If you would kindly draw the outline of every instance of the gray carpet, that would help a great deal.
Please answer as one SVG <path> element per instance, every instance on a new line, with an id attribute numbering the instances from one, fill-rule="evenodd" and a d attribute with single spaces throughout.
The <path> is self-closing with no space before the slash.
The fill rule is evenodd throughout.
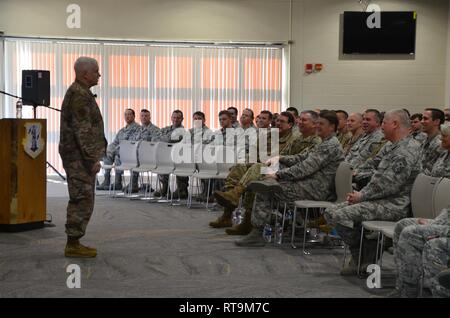
<path id="1" fill-rule="evenodd" d="M 95 210 L 86 235 L 82 242 L 98 248 L 98 256 L 94 259 L 68 259 L 63 256 L 65 241 L 64 227 L 67 193 L 64 183 L 48 182 L 48 212 L 53 218 L 54 227 L 18 233 L 0 233 L 0 297 L 7 297 L 313 297 L 375 297 L 383 292 L 369 292 L 364 279 L 341 277 L 339 272 L 343 256 L 343 249 L 312 249 L 312 255 L 306 256 L 301 255 L 301 249 L 292 249 L 287 242 L 280 246 L 271 245 L 264 248 L 243 248 L 235 246 L 233 242 L 236 238 L 226 235 L 223 230 L 208 228 L 207 223 L 218 216 L 219 212 L 209 212 L 204 209 L 189 209 L 179 206 L 171 207 L 166 204 L 152 204 L 142 201 L 132 201 L 128 199 L 111 199 L 104 196 L 97 196 Z M 81 269 L 81 289 L 69 289 L 66 285 L 67 274 L 65 268 L 70 264 L 78 264 Z"/>

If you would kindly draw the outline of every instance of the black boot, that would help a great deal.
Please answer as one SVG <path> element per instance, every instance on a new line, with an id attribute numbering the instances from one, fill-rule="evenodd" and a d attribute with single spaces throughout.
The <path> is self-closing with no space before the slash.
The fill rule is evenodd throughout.
<path id="1" fill-rule="evenodd" d="M 116 174 L 115 179 L 114 189 L 120 191 L 122 190 L 122 174 Z"/>
<path id="2" fill-rule="evenodd" d="M 133 172 L 132 181 L 132 186 L 131 193 L 138 193 L 139 191 L 139 187 L 138 182 L 139 174 L 135 172 Z M 128 193 L 130 189 L 130 184 L 127 184 L 125 188 L 124 192 Z"/>

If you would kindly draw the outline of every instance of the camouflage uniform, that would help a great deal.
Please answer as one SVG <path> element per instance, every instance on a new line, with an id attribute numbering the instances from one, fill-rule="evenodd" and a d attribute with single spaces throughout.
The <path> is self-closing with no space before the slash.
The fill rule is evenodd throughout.
<path id="1" fill-rule="evenodd" d="M 231 124 L 233 125 L 231 125 L 233 129 L 234 127 L 235 129 L 238 128 L 240 128 L 240 125 L 238 121 L 235 122 Z"/>
<path id="2" fill-rule="evenodd" d="M 439 216 L 425 225 L 419 225 L 416 219 L 403 219 L 397 223 L 394 232 L 394 260 L 396 265 L 398 276 L 396 284 L 402 296 L 416 297 L 418 293 L 418 286 L 423 274 L 424 278 L 424 287 L 430 288 L 434 296 L 446 297 L 450 297 L 450 291 L 439 285 L 436 279 L 436 275 L 441 271 L 446 268 L 449 261 L 449 251 L 450 221 L 449 216 L 450 208 L 442 210 Z"/>
<path id="3" fill-rule="evenodd" d="M 366 134 L 357 141 L 349 151 L 345 158 L 345 161 L 351 164 L 354 169 L 358 168 L 362 164 L 369 159 L 376 155 L 385 143 L 384 136 L 380 129 L 378 129 L 369 134 Z"/>
<path id="4" fill-rule="evenodd" d="M 182 124 L 178 127 L 175 127 L 172 125 L 160 129 L 160 130 L 154 140 L 155 141 L 165 142 L 170 143 L 175 143 L 179 142 L 183 140 L 183 134 L 187 135 Z M 176 180 L 177 185 L 177 189 L 182 192 L 187 192 L 188 183 L 189 179 L 188 177 L 177 177 Z M 159 175 L 158 178 L 162 184 L 163 190 L 162 192 L 168 188 L 169 175 Z"/>
<path id="5" fill-rule="evenodd" d="M 344 149 L 346 148 L 352 137 L 352 134 L 349 132 L 338 132 L 336 136 L 342 147 Z"/>
<path id="6" fill-rule="evenodd" d="M 340 163 L 344 158 L 342 147 L 336 137 L 332 136 L 324 140 L 309 151 L 294 155 L 280 157 L 280 169 L 276 174 L 278 178 L 278 182 L 282 189 L 280 193 L 274 194 L 274 198 L 280 202 L 285 202 L 290 205 L 297 200 L 325 200 L 330 201 L 335 199 L 335 177 L 336 171 Z M 262 228 L 266 223 L 270 222 L 270 206 L 266 200 L 256 200 L 255 209 L 252 215 L 252 225 L 256 228 Z"/>
<path id="7" fill-rule="evenodd" d="M 138 139 L 141 140 L 145 141 L 149 141 L 149 142 L 156 138 L 160 130 L 157 126 L 152 123 L 150 123 L 147 126 L 143 125 L 139 128 L 141 128 L 140 134 Z"/>
<path id="8" fill-rule="evenodd" d="M 441 177 L 450 178 L 450 155 L 448 151 L 445 151 L 436 161 L 432 168 L 431 172 L 428 170 L 424 173 L 433 177 Z"/>
<path id="9" fill-rule="evenodd" d="M 292 133 L 295 138 L 297 138 L 301 136 L 301 134 L 300 130 L 298 126 L 294 124 L 294 126 L 292 128 Z"/>
<path id="10" fill-rule="evenodd" d="M 416 132 L 412 132 L 411 134 L 413 138 L 422 144 L 427 138 L 427 134 L 423 132 L 419 131 L 414 131 Z"/>
<path id="11" fill-rule="evenodd" d="M 201 140 L 202 144 L 208 144 L 212 141 L 214 133 L 205 125 L 203 125 L 201 131 L 201 137 L 196 137 L 199 138 Z M 192 128 L 188 130 L 191 137 L 191 143 L 194 145 L 196 141 L 195 138 L 195 128 Z"/>
<path id="12" fill-rule="evenodd" d="M 106 155 L 103 159 L 105 165 L 111 165 L 115 162 L 116 165 L 121 165 L 119 153 L 120 151 L 120 141 L 125 140 L 135 141 L 139 141 L 141 132 L 141 126 L 135 122 L 134 122 L 119 130 L 115 137 L 113 142 L 108 145 Z M 124 173 L 119 171 L 118 171 L 118 173 Z"/>
<path id="13" fill-rule="evenodd" d="M 356 135 L 356 139 L 354 136 L 351 137 L 345 146 L 343 146 L 344 154 L 346 156 L 347 156 L 350 150 L 364 135 L 365 134 L 361 134 L 357 136 Z"/>
<path id="14" fill-rule="evenodd" d="M 104 156 L 107 143 L 104 133 L 104 123 L 98 106 L 93 95 L 89 89 L 79 82 L 75 81 L 66 92 L 61 109 L 60 134 L 59 151 L 67 177 L 69 196 L 69 201 L 67 209 L 67 215 L 66 232 L 68 237 L 74 239 L 78 239 L 85 235 L 86 228 L 94 209 L 95 187 L 96 175 L 91 172 L 93 165 L 100 160 Z"/>
<path id="15" fill-rule="evenodd" d="M 288 155 L 294 155 L 310 149 L 321 142 L 320 137 L 316 136 L 303 137 L 302 135 L 296 137 L 292 131 L 279 139 L 279 154 L 283 156 Z M 249 166 L 237 165 L 232 168 L 229 175 L 226 180 L 226 189 L 231 189 L 237 185 L 240 184 L 246 187 L 251 181 L 255 181 L 261 179 L 261 167 L 263 166 L 260 162 Z"/>
<path id="16" fill-rule="evenodd" d="M 417 155 L 421 145 L 410 136 L 408 136 L 403 139 L 395 143 L 390 143 L 386 144 L 377 156 L 373 159 L 366 163 L 367 169 L 372 166 L 372 176 L 369 182 L 360 192 L 361 198 L 359 203 L 350 205 L 346 202 L 338 204 L 325 210 L 324 215 L 327 222 L 331 225 L 337 225 L 336 229 L 346 244 L 348 244 L 353 256 L 358 255 L 359 249 L 359 242 L 361 227 L 361 222 L 369 220 L 375 220 L 396 221 L 405 217 L 409 214 L 410 208 L 410 195 L 413 183 L 420 170 L 420 159 Z"/>
<path id="17" fill-rule="evenodd" d="M 442 153 L 447 152 L 447 151 L 440 147 L 441 143 L 440 141 L 441 135 L 439 134 L 430 139 L 428 137 L 422 144 L 422 166 L 423 172 L 430 171 L 433 169 L 433 166 Z"/>
<path id="18" fill-rule="evenodd" d="M 227 139 L 227 129 L 221 128 L 222 129 L 213 132 L 210 139 L 206 141 L 206 143 L 215 145 L 219 146 L 223 145 L 224 146 L 236 147 L 237 142 L 235 138 L 231 138 Z M 230 129 L 235 129 L 233 128 L 227 128 Z"/>

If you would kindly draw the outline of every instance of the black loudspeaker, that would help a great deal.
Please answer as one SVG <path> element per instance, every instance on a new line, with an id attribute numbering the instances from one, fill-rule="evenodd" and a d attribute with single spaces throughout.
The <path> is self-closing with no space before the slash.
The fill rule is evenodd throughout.
<path id="1" fill-rule="evenodd" d="M 42 70 L 22 70 L 22 95 L 23 105 L 27 105 L 50 106 L 50 71 Z"/>

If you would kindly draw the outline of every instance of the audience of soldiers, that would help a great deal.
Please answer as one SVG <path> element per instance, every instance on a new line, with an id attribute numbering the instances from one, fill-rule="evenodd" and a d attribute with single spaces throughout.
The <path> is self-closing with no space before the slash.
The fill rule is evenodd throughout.
<path id="1" fill-rule="evenodd" d="M 445 270 L 449 260 L 448 238 L 450 233 L 449 206 L 434 220 L 409 219 L 411 188 L 418 174 L 423 173 L 435 177 L 450 177 L 450 109 L 426 108 L 423 112 L 410 115 L 406 109 L 393 110 L 382 113 L 376 109 L 368 109 L 361 113 L 348 113 L 343 110 L 304 111 L 299 114 L 295 107 L 290 107 L 284 112 L 273 114 L 265 109 L 256 116 L 251 109 L 243 109 L 238 123 L 238 110 L 235 106 L 218 112 L 220 130 L 212 131 L 207 127 L 205 114 L 199 110 L 193 114 L 193 127 L 189 131 L 192 143 L 234 146 L 243 138 L 245 142 L 245 162 L 236 163 L 231 169 L 226 180 L 210 194 L 224 210 L 221 216 L 209 224 L 213 228 L 225 228 L 228 235 L 246 235 L 235 243 L 239 246 L 264 246 L 263 227 L 271 221 L 272 208 L 265 196 L 259 196 L 248 186 L 253 182 L 264 181 L 260 187 L 277 187 L 282 190 L 272 194 L 276 201 L 292 205 L 295 200 L 318 200 L 333 201 L 335 197 L 334 181 L 337 168 L 342 161 L 349 163 L 353 169 L 354 191 L 348 194 L 346 202 L 334 205 L 324 211 L 323 216 L 327 224 L 336 230 L 338 235 L 349 248 L 351 256 L 348 263 L 341 269 L 341 275 L 355 275 L 357 271 L 362 222 L 367 220 L 398 221 L 393 242 L 395 263 L 398 269 L 397 287 L 392 296 L 417 297 L 417 284 L 424 272 L 425 287 L 429 288 L 434 296 L 450 296 L 450 291 L 438 283 L 438 272 Z M 105 165 L 120 165 L 119 146 L 121 140 L 139 141 L 188 142 L 187 138 L 172 133 L 178 128 L 183 128 L 183 113 L 176 109 L 171 116 L 172 125 L 161 129 L 151 123 L 151 113 L 145 109 L 141 111 L 141 126 L 136 123 L 133 109 L 127 109 L 124 114 L 126 126 L 119 131 L 109 146 L 104 161 Z M 249 139 L 248 131 L 270 131 L 266 134 L 269 141 L 272 135 L 270 128 L 278 130 L 279 143 L 276 154 L 268 147 L 269 160 L 258 157 L 256 162 L 250 160 L 250 154 L 255 147 L 259 149 L 260 142 Z M 362 269 L 372 263 L 377 249 L 377 241 L 364 236 L 360 261 Z M 188 197 L 188 178 L 177 178 L 177 196 L 181 199 Z M 167 196 L 169 175 L 161 175 L 158 179 L 162 185 L 155 196 Z M 245 211 L 241 224 L 232 224 L 232 213 L 241 203 Z M 111 182 L 110 169 L 105 169 L 105 180 L 97 189 L 109 189 Z M 139 190 L 138 175 L 134 173 L 131 188 L 134 193 Z M 115 189 L 122 190 L 122 174 L 116 173 Z M 227 139 L 227 132 L 236 130 L 240 132 Z"/>

